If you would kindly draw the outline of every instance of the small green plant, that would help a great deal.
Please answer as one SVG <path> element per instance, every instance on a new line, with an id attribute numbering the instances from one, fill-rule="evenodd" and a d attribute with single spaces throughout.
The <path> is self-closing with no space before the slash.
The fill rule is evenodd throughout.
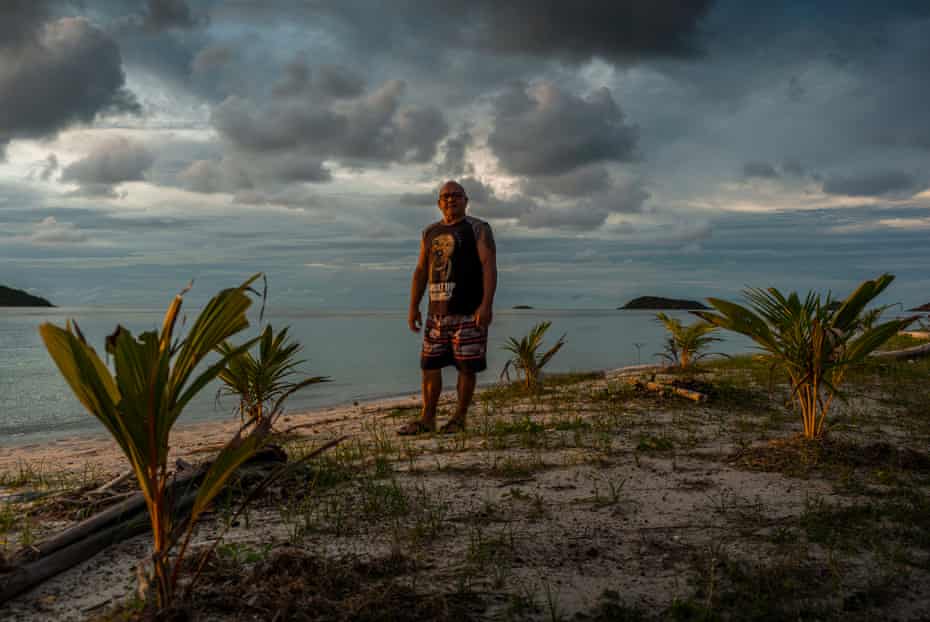
<path id="1" fill-rule="evenodd" d="M 275 334 L 272 326 L 268 324 L 258 341 L 258 359 L 247 350 L 243 351 L 225 340 L 216 349 L 219 354 L 230 360 L 218 377 L 225 387 L 220 389 L 220 393 L 239 397 L 238 410 L 243 421 L 254 419 L 258 422 L 268 419 L 273 419 L 282 411 L 284 401 L 295 392 L 310 385 L 328 381 L 329 378 L 321 376 L 309 377 L 299 381 L 293 380 L 297 367 L 305 361 L 296 359 L 302 348 L 301 344 L 289 339 L 287 326 Z"/>
<path id="2" fill-rule="evenodd" d="M 120 325 L 106 340 L 106 352 L 113 357 L 114 374 L 88 343 L 75 322 L 69 321 L 64 329 L 45 322 L 38 329 L 49 353 L 76 396 L 86 409 L 101 422 L 120 447 L 130 463 L 146 502 L 153 535 L 153 562 L 158 606 L 163 609 L 172 605 L 186 546 L 197 520 L 239 466 L 262 446 L 271 426 L 257 425 L 239 431 L 218 455 L 205 475 L 189 515 L 183 519 L 169 488 L 168 458 L 171 429 L 190 400 L 221 372 L 230 360 L 251 346 L 252 341 L 230 351 L 196 375 L 195 370 L 218 345 L 248 326 L 246 312 L 252 302 L 248 294 L 250 285 L 260 275 L 255 275 L 238 287 L 222 291 L 209 301 L 184 338 L 176 341 L 174 331 L 186 289 L 176 296 L 166 312 L 160 332 L 148 331 L 136 337 Z M 183 536 L 184 542 L 179 553 L 173 559 L 168 555 Z"/>
<path id="3" fill-rule="evenodd" d="M 552 324 L 548 320 L 535 325 L 520 341 L 511 336 L 503 349 L 511 353 L 514 357 L 507 361 L 501 373 L 501 379 L 505 378 L 510 381 L 509 369 L 513 368 L 523 379 L 524 386 L 527 391 L 537 390 L 541 384 L 541 371 L 565 344 L 565 333 L 560 337 L 552 348 L 543 353 L 539 352 L 545 334 Z"/>
<path id="4" fill-rule="evenodd" d="M 718 330 L 718 327 L 706 321 L 699 321 L 685 326 L 681 320 L 669 316 L 661 312 L 656 315 L 657 320 L 664 326 L 669 333 L 666 343 L 664 352 L 657 354 L 682 369 L 686 369 L 693 363 L 712 354 L 704 351 L 713 343 L 723 339 L 710 335 Z"/>
<path id="5" fill-rule="evenodd" d="M 819 294 L 809 291 L 803 302 L 795 291 L 786 297 L 776 288 L 746 290 L 744 294 L 752 308 L 714 298 L 707 299 L 718 312 L 694 311 L 695 315 L 717 326 L 743 334 L 754 340 L 766 354 L 773 367 L 779 365 L 787 372 L 791 382 L 791 396 L 798 403 L 802 417 L 804 438 L 813 439 L 822 437 L 827 415 L 846 372 L 852 365 L 861 362 L 873 351 L 915 319 L 910 318 L 888 321 L 872 328 L 864 328 L 862 314 L 866 305 L 885 290 L 894 279 L 894 275 L 884 274 L 875 279 L 865 281 L 837 306 L 828 293 L 824 301 Z"/>

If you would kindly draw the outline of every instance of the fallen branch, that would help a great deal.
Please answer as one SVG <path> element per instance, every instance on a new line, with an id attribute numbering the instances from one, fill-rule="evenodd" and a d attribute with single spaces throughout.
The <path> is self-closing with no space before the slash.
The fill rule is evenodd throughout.
<path id="1" fill-rule="evenodd" d="M 16 565 L 44 557 L 58 550 L 90 536 L 116 522 L 124 522 L 140 511 L 145 509 L 145 499 L 140 491 L 124 501 L 101 512 L 56 535 L 34 545 L 21 550 L 12 557 L 11 561 Z M 196 477 L 202 476 L 206 471 L 205 467 L 181 475 L 175 478 L 171 488 L 175 489 L 190 482 Z"/>
<path id="2" fill-rule="evenodd" d="M 130 470 L 125 472 L 113 479 L 88 493 L 92 495 L 99 494 L 104 494 L 108 492 L 113 488 L 120 485 L 131 478 L 134 473 Z"/>
<path id="3" fill-rule="evenodd" d="M 669 392 L 695 402 L 703 402 L 709 399 L 707 395 L 699 392 L 674 386 L 651 381 L 644 382 L 638 379 L 633 379 L 630 383 L 637 387 L 660 393 Z"/>

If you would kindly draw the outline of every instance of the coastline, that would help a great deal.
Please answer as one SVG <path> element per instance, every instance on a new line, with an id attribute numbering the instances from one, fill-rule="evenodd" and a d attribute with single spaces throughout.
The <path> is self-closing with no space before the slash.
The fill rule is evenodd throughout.
<path id="1" fill-rule="evenodd" d="M 125 470 L 125 457 L 101 425 L 98 431 L 71 435 L 42 442 L 31 442 L 20 445 L 0 445 L 0 473 L 14 473 L 27 465 L 52 472 L 91 470 L 95 476 L 115 476 Z M 315 433 L 313 425 L 325 426 L 330 433 L 335 428 L 339 434 L 359 433 L 366 416 L 398 409 L 419 408 L 421 403 L 419 393 L 406 393 L 287 413 L 280 420 L 282 429 L 298 428 L 303 435 L 312 437 Z M 229 440 L 239 427 L 239 421 L 230 416 L 213 420 L 178 424 L 172 431 L 171 463 L 180 458 L 191 463 L 202 459 L 205 454 L 217 451 Z M 662 367 L 653 363 L 575 373 L 602 375 L 610 378 Z M 440 406 L 454 403 L 455 389 L 449 389 L 441 393 Z M 498 384 L 491 382 L 477 387 L 477 394 Z"/>

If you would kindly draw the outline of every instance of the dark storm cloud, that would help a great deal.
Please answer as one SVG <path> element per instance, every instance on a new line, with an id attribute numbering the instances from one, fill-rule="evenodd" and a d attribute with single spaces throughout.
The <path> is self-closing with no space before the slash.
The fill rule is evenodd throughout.
<path id="1" fill-rule="evenodd" d="M 154 31 L 159 31 L 174 28 L 190 28 L 194 26 L 195 22 L 190 9 L 185 0 L 148 0 L 143 22 L 145 28 Z"/>
<path id="2" fill-rule="evenodd" d="M 513 85 L 495 99 L 493 115 L 494 128 L 487 141 L 503 170 L 519 175 L 560 175 L 581 166 L 597 162 L 616 161 L 630 161 L 635 159 L 638 133 L 636 128 L 625 123 L 624 115 L 607 88 L 600 89 L 583 98 L 564 91 L 552 83 L 541 83 L 532 87 L 519 84 Z"/>
<path id="3" fill-rule="evenodd" d="M 376 90 L 337 109 L 311 100 L 296 101 L 288 100 L 264 102 L 262 106 L 239 97 L 229 98 L 213 110 L 213 123 L 223 136 L 239 149 L 254 152 L 267 152 L 311 146 L 322 157 L 383 161 L 400 161 L 423 162 L 433 158 L 438 140 L 448 131 L 441 112 L 434 108 L 400 108 L 400 99 L 406 86 L 400 81 L 388 81 Z"/>
<path id="4" fill-rule="evenodd" d="M 617 61 L 637 60 L 643 57 L 656 56 L 689 57 L 698 54 L 698 25 L 712 3 L 707 0 L 682 1 L 678 0 L 606 0 L 586 2 L 581 5 L 560 0 L 517 0 L 503 3 L 492 0 L 461 0 L 453 3 L 452 10 L 461 13 L 464 42 L 498 51 L 584 61 L 598 56 Z"/>
<path id="5" fill-rule="evenodd" d="M 40 29 L 47 17 L 47 3 L 41 0 L 6 0 L 0 7 L 0 51 L 8 49 L 17 49 L 28 43 L 33 43 L 37 40 Z"/>
<path id="6" fill-rule="evenodd" d="M 69 17 L 43 23 L 33 37 L 19 38 L 19 44 L 3 49 L 0 55 L 0 117 L 0 154 L 11 140 L 18 138 L 38 138 L 50 136 L 74 123 L 89 123 L 101 114 L 108 112 L 139 112 L 139 107 L 133 95 L 124 88 L 125 81 L 119 48 L 107 34 L 84 19 Z M 5 5 L 0 16 L 5 29 L 9 19 L 25 27 L 35 23 L 36 15 L 27 2 Z"/>
<path id="7" fill-rule="evenodd" d="M 449 132 L 444 116 L 436 107 L 404 106 L 402 102 L 406 87 L 402 81 L 390 80 L 372 90 L 350 97 L 358 92 L 358 78 L 351 73 L 332 66 L 312 69 L 298 59 L 287 66 L 284 78 L 273 87 L 275 97 L 258 101 L 238 96 L 229 97 L 213 109 L 211 121 L 228 147 L 228 155 L 219 160 L 200 160 L 191 164 L 180 176 L 183 186 L 198 192 L 237 191 L 276 183 L 329 181 L 331 175 L 323 163 L 327 160 L 335 160 L 348 166 L 384 166 L 394 163 L 424 164 L 434 159 L 439 141 Z"/>
<path id="8" fill-rule="evenodd" d="M 285 19 L 303 19 L 311 23 L 330 20 L 343 30 L 344 35 L 374 48 L 396 48 L 415 37 L 430 47 L 453 47 L 485 50 L 490 52 L 564 59 L 575 62 L 598 57 L 624 62 L 649 57 L 692 57 L 700 52 L 700 23 L 712 4 L 709 0 L 589 0 L 580 5 L 559 0 L 512 0 L 505 2 L 490 0 L 457 0 L 438 3 L 427 0 L 400 0 L 389 3 L 374 3 L 363 0 L 346 0 L 328 3 L 288 2 L 284 11 L 279 3 L 272 5 L 245 3 L 220 7 L 217 11 L 228 17 L 274 21 Z"/>
<path id="9" fill-rule="evenodd" d="M 915 176 L 901 171 L 879 171 L 855 176 L 838 176 L 828 177 L 823 183 L 823 191 L 829 194 L 856 196 L 909 195 L 920 188 Z"/>
<path id="10" fill-rule="evenodd" d="M 154 156 L 146 147 L 139 143 L 122 137 L 100 143 L 84 158 L 64 168 L 61 177 L 61 182 L 72 182 L 80 185 L 82 193 L 90 195 L 112 195 L 114 186 L 127 181 L 141 181 L 145 172 L 150 169 L 154 161 Z"/>
<path id="11" fill-rule="evenodd" d="M 745 178 L 759 178 L 770 179 L 777 178 L 780 176 L 777 170 L 770 163 L 761 161 L 754 161 L 750 162 L 746 162 L 742 168 L 742 176 Z"/>

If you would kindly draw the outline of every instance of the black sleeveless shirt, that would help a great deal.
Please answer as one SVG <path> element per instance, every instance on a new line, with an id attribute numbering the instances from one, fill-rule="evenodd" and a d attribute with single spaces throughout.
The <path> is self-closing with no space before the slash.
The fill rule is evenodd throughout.
<path id="1" fill-rule="evenodd" d="M 488 226 L 486 222 L 467 216 L 458 222 L 449 226 L 441 221 L 431 225 L 424 230 L 422 240 L 428 256 L 428 292 L 429 298 L 428 315 L 463 315 L 475 313 L 483 298 L 482 268 L 477 249 L 477 239 L 482 228 Z"/>

